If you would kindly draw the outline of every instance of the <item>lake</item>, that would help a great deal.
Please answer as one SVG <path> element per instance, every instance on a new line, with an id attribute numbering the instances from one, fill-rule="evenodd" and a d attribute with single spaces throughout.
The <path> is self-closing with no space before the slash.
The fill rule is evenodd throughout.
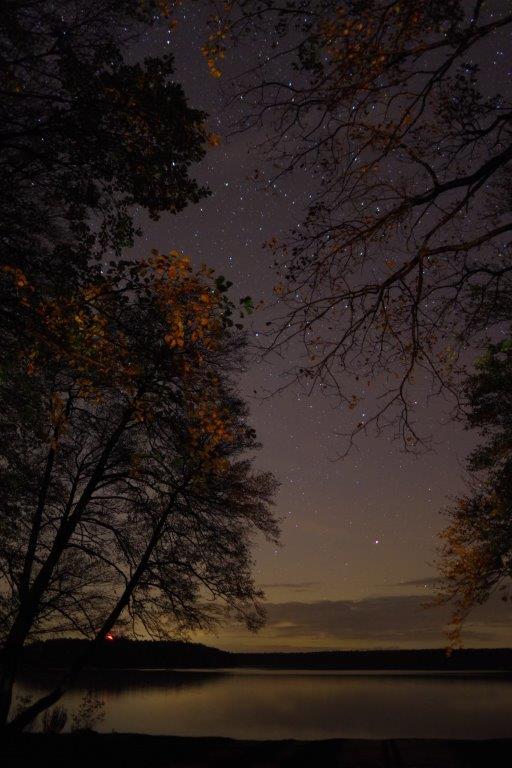
<path id="1" fill-rule="evenodd" d="M 76 709 L 87 690 L 94 690 L 105 703 L 105 717 L 97 730 L 191 736 L 222 736 L 240 739 L 320 739 L 340 737 L 367 739 L 398 738 L 448 738 L 475 739 L 511 737 L 512 678 L 496 673 L 461 673 L 297 671 L 230 669 L 226 670 L 116 670 L 88 672 L 61 702 L 71 713 Z M 17 695 L 39 695 L 48 689 L 49 673 L 26 673 L 17 688 Z"/>

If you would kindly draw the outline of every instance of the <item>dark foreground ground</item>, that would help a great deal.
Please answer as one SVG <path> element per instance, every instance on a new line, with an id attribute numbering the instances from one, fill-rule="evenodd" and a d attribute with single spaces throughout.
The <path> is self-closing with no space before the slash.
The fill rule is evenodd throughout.
<path id="1" fill-rule="evenodd" d="M 405 739 L 380 741 L 339 739 L 320 741 L 238 741 L 221 738 L 193 738 L 128 734 L 82 734 L 64 735 L 24 734 L 0 743 L 0 763 L 3 768 L 53 766 L 72 768 L 150 768 L 265 768 L 303 766 L 314 768 L 451 768 L 498 768 L 512 765 L 512 740 L 466 741 L 424 740 Z"/>

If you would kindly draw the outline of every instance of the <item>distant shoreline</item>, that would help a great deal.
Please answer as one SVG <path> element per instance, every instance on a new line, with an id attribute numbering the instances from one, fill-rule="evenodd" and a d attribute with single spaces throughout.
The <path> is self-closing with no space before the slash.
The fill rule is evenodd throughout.
<path id="1" fill-rule="evenodd" d="M 83 768 L 111 768 L 115 765 L 124 768 L 208 768 L 231 768 L 256 765 L 268 768 L 280 768 L 316 765 L 323 766 L 337 765 L 341 768 L 446 768 L 477 768 L 510 764 L 512 760 L 512 739 L 463 741 L 410 739 L 371 740 L 337 739 L 314 741 L 287 740 L 279 741 L 240 741 L 224 738 L 192 738 L 173 736 L 150 736 L 135 734 L 69 734 L 59 735 L 31 733 L 8 737 L 1 745 L 3 765 L 7 768 L 19 768 L 26 765 Z"/>
<path id="2" fill-rule="evenodd" d="M 90 661 L 89 667 L 100 669 L 157 669 L 164 670 L 253 669 L 339 671 L 470 672 L 512 673 L 512 649 L 458 649 L 448 656 L 443 649 L 343 651 L 234 653 L 203 645 L 178 641 L 134 641 L 119 639 L 102 643 Z M 23 666 L 48 670 L 67 667 L 84 651 L 88 641 L 71 639 L 63 639 L 33 643 L 24 650 Z"/>
<path id="3" fill-rule="evenodd" d="M 241 675 L 262 674 L 280 674 L 284 676 L 290 674 L 301 673 L 315 675 L 328 675 L 337 674 L 344 677 L 354 677 L 375 676 L 390 677 L 465 678 L 512 677 L 512 670 L 499 668 L 495 669 L 475 669 L 471 668 L 449 669 L 413 669 L 391 668 L 387 669 L 371 668 L 360 669 L 356 668 L 346 669 L 323 667 L 290 667 L 284 668 L 271 665 L 267 666 L 211 667 L 110 667 L 89 666 L 84 669 L 85 674 L 125 673 L 184 674 L 237 674 Z M 48 674 L 66 672 L 67 666 L 37 667 L 27 666 L 22 667 L 22 671 L 42 672 Z"/>

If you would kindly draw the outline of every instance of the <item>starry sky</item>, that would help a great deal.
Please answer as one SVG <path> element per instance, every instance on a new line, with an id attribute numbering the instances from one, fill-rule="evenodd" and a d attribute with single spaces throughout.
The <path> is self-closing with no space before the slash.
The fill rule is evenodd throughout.
<path id="1" fill-rule="evenodd" d="M 282 383 L 288 360 L 273 359 L 253 364 L 242 381 L 242 390 L 251 405 L 252 421 L 264 446 L 257 460 L 260 467 L 272 470 L 281 483 L 276 510 L 282 521 L 282 546 L 278 548 L 257 541 L 255 551 L 255 579 L 265 590 L 269 624 L 256 635 L 234 625 L 221 628 L 217 635 L 201 634 L 194 639 L 231 650 L 421 647 L 443 646 L 446 610 L 422 608 L 433 588 L 436 534 L 444 525 L 440 512 L 450 496 L 464 488 L 464 458 L 473 445 L 474 437 L 449 420 L 443 403 L 431 401 L 419 409 L 421 429 L 434 435 L 433 450 L 418 456 L 404 454 L 391 436 L 366 437 L 349 457 L 339 461 L 340 439 L 336 433 L 347 427 L 338 405 L 318 392 L 311 396 L 294 387 L 265 398 L 260 394 L 275 391 Z M 303 219 L 304 207 L 313 192 L 309 175 L 295 176 L 273 186 L 257 185 L 252 178 L 255 167 L 265 170 L 265 159 L 257 156 L 255 145 L 260 138 L 252 132 L 228 137 L 231 121 L 244 109 L 241 103 L 226 107 L 225 82 L 212 79 L 200 51 L 205 31 L 203 9 L 194 3 L 181 6 L 173 32 L 164 23 L 150 30 L 136 48 L 136 57 L 171 51 L 175 57 L 176 79 L 182 83 L 191 105 L 209 113 L 209 128 L 223 137 L 196 170 L 197 178 L 211 188 L 212 196 L 176 216 L 166 215 L 157 222 L 140 219 L 145 233 L 136 246 L 134 255 L 147 253 L 150 248 L 183 250 L 196 264 L 206 262 L 234 282 L 234 295 L 270 302 L 276 278 L 269 252 L 262 247 L 265 240 L 283 235 Z M 474 613 L 464 635 L 467 646 L 502 646 L 512 643 L 510 609 L 493 601 Z M 240 48 L 229 54 L 233 72 L 259 51 Z M 255 315 L 251 332 L 255 342 L 272 310 L 262 309 Z M 489 63 L 490 74 L 504 65 L 502 42 Z M 352 417 L 360 419 L 368 402 Z M 291 348 L 290 360 L 301 351 Z"/>

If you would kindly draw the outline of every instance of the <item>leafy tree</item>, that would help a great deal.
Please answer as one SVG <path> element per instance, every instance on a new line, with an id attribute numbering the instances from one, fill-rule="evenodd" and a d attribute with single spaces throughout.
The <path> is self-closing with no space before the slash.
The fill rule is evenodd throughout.
<path id="1" fill-rule="evenodd" d="M 29 354 L 12 361 L 13 374 L 2 381 L 0 484 L 3 534 L 0 550 L 1 624 L 3 637 L 2 722 L 8 721 L 12 689 L 24 644 L 33 638 L 71 631 L 91 639 L 86 651 L 51 691 L 12 719 L 11 727 L 22 728 L 59 698 L 109 630 L 120 624 L 128 632 L 162 636 L 216 623 L 226 609 L 253 628 L 263 621 L 258 592 L 251 575 L 251 538 L 256 531 L 274 540 L 278 529 L 270 507 L 276 483 L 271 475 L 253 470 L 251 455 L 257 446 L 254 430 L 248 425 L 246 407 L 235 392 L 234 377 L 243 360 L 244 340 L 232 319 L 234 308 L 227 296 L 226 282 L 204 266 L 195 273 L 185 256 L 154 254 L 140 263 L 118 262 L 64 302 L 48 298 L 41 316 L 43 331 Z M 20 420 L 19 388 L 34 394 L 22 404 L 27 414 Z"/>
<path id="2" fill-rule="evenodd" d="M 429 382 L 433 392 L 445 391 L 456 399 L 461 352 L 487 344 L 487 332 L 504 318 L 510 319 L 511 289 L 510 219 L 512 139 L 512 103 L 493 78 L 480 70 L 477 61 L 496 57 L 497 46 L 506 47 L 512 19 L 508 5 L 457 0 L 291 0 L 285 4 L 271 0 L 230 0 L 213 17 L 211 34 L 203 49 L 213 75 L 220 76 L 226 51 L 234 41 L 261 47 L 236 89 L 245 107 L 237 129 L 265 129 L 263 150 L 278 166 L 273 182 L 279 183 L 287 174 L 309 174 L 312 200 L 304 222 L 282 243 L 271 241 L 282 275 L 275 289 L 283 312 L 269 332 L 271 349 L 297 339 L 305 343 L 305 359 L 290 373 L 308 386 L 321 386 L 353 410 L 370 385 L 378 403 L 373 413 L 349 430 L 351 438 L 368 428 L 393 424 L 407 448 L 418 443 L 413 416 L 417 380 Z"/>
<path id="3" fill-rule="evenodd" d="M 474 477 L 467 494 L 455 500 L 447 511 L 449 523 L 441 535 L 442 541 L 440 564 L 441 581 L 439 601 L 453 601 L 455 606 L 451 636 L 452 643 L 458 643 L 463 621 L 473 606 L 485 602 L 495 589 L 502 591 L 505 600 L 510 596 L 512 572 L 512 342 L 506 341 L 499 344 L 490 346 L 486 354 L 477 362 L 475 373 L 469 377 L 465 389 L 468 401 L 467 428 L 478 429 L 484 441 L 469 455 L 468 468 Z"/>
<path id="4" fill-rule="evenodd" d="M 207 134 L 204 113 L 189 108 L 181 86 L 174 81 L 171 55 L 133 63 L 126 62 L 127 46 L 165 11 L 165 1 L 111 0 L 104 2 L 8 0 L 3 4 L 0 22 L 0 231 L 0 320 L 2 324 L 2 349 L 40 332 L 39 313 L 31 314 L 17 300 L 16 291 L 28 284 L 37 295 L 58 297 L 107 259 L 118 257 L 122 249 L 131 244 L 138 231 L 133 218 L 137 208 L 146 209 L 154 219 L 163 211 L 177 212 L 208 193 L 189 176 L 191 164 L 203 158 Z"/>
<path id="5" fill-rule="evenodd" d="M 3 182 L 0 198 L 1 413 L 0 472 L 1 477 L 0 616 L 3 644 L 0 719 L 6 725 L 22 647 L 33 637 L 71 630 L 91 638 L 87 651 L 48 694 L 13 718 L 11 725 L 20 729 L 57 700 L 108 630 L 120 621 L 148 634 L 180 631 L 218 620 L 222 603 L 253 627 L 262 620 L 257 591 L 251 578 L 250 536 L 256 530 L 274 539 L 278 530 L 269 508 L 275 484 L 272 476 L 254 472 L 244 453 L 258 447 L 231 378 L 242 363 L 244 341 L 235 322 L 225 280 L 204 268 L 195 273 L 180 254 L 159 255 L 137 264 L 120 260 L 137 233 L 134 214 L 141 207 L 155 219 L 163 211 L 177 212 L 208 193 L 189 177 L 190 165 L 203 157 L 205 142 L 216 143 L 206 130 L 204 113 L 189 108 L 181 87 L 172 81 L 171 56 L 130 64 L 125 58 L 126 46 L 168 9 L 165 1 L 109 0 L 103 3 L 12 0 L 5 4 L 0 22 L 0 166 Z"/>

